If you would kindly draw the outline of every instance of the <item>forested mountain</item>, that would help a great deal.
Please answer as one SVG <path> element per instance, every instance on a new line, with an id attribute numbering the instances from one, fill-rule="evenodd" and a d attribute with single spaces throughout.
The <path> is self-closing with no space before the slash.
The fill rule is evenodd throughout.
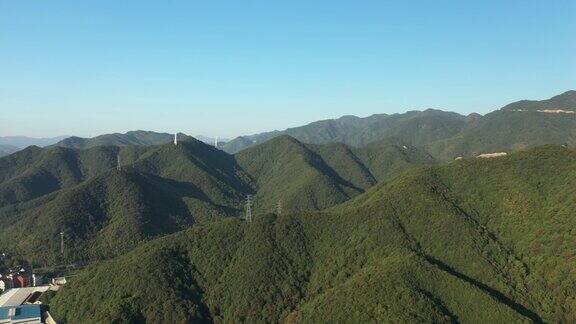
<path id="1" fill-rule="evenodd" d="M 85 261 L 116 256 L 126 252 L 148 238 L 163 234 L 170 233 L 189 227 L 194 221 L 194 217 L 189 210 L 182 196 L 174 194 L 176 190 L 167 182 L 155 177 L 134 172 L 118 171 L 109 171 L 75 187 L 63 190 L 27 203 L 5 208 L 0 211 L 0 245 L 21 252 L 22 257 L 41 265 L 48 265 L 64 261 Z M 63 261 L 59 254 L 60 232 L 64 232 L 66 243 L 66 253 Z"/>
<path id="2" fill-rule="evenodd" d="M 178 181 L 195 182 L 204 190 L 215 194 L 214 199 L 220 202 L 228 196 L 230 188 L 238 189 L 241 185 L 232 180 L 228 183 L 226 179 L 234 178 L 232 172 L 239 172 L 232 156 L 192 138 L 180 141 L 178 147 L 171 144 L 156 146 L 97 146 L 87 149 L 75 149 L 56 146 L 43 149 L 33 146 L 6 157 L 0 159 L 0 207 L 15 203 L 22 202 L 65 188 L 69 188 L 103 172 L 117 167 L 119 158 L 121 164 L 134 168 L 140 171 Z M 205 177 L 209 173 L 211 177 Z"/>
<path id="3" fill-rule="evenodd" d="M 257 192 L 254 200 L 256 209 L 263 211 L 272 211 L 278 208 L 290 210 L 314 210 L 323 209 L 345 201 L 363 192 L 381 180 L 385 180 L 410 167 L 433 163 L 433 159 L 422 151 L 393 141 L 379 142 L 364 148 L 353 148 L 340 143 L 335 143 L 320 145 L 304 144 L 289 136 L 282 135 L 257 146 L 245 150 L 235 155 L 241 167 L 250 174 L 257 184 Z"/>
<path id="4" fill-rule="evenodd" d="M 249 178 L 240 168 L 232 156 L 196 140 L 180 142 L 177 146 L 170 144 L 145 148 L 137 147 L 125 147 L 119 154 L 124 157 L 121 171 L 116 170 L 117 147 L 99 147 L 88 150 L 76 150 L 58 147 L 44 150 L 32 147 L 16 154 L 0 160 L 7 165 L 19 166 L 18 159 L 29 160 L 36 158 L 38 167 L 24 169 L 23 175 L 1 182 L 3 187 L 18 193 L 20 189 L 29 195 L 43 196 L 25 203 L 9 204 L 0 210 L 0 246 L 13 251 L 19 251 L 30 260 L 46 263 L 54 262 L 58 254 L 59 232 L 64 232 L 71 247 L 66 257 L 70 260 L 81 260 L 103 258 L 121 254 L 144 239 L 186 228 L 194 223 L 229 216 L 238 216 L 245 195 L 252 192 L 252 185 Z M 20 171 L 7 169 L 7 174 Z"/>
<path id="5" fill-rule="evenodd" d="M 388 179 L 410 167 L 434 162 L 427 154 L 397 142 L 378 143 L 361 149 L 351 148 L 343 144 L 305 145 L 288 136 L 283 136 L 234 156 L 193 139 L 173 144 L 153 146 L 98 146 L 88 149 L 75 149 L 59 147 L 44 148 L 31 147 L 0 160 L 0 195 L 3 207 L 0 211 L 0 247 L 9 247 L 9 251 L 23 251 L 27 259 L 47 265 L 58 260 L 59 233 L 63 231 L 72 247 L 66 255 L 67 260 L 81 261 L 111 257 L 125 252 L 143 240 L 189 227 L 194 223 L 210 221 L 224 217 L 242 215 L 246 194 L 255 194 L 255 209 L 261 211 L 276 210 L 279 202 L 285 210 L 317 210 L 333 206 L 360 194 L 380 180 Z M 119 156 L 122 170 L 117 170 Z"/>
<path id="6" fill-rule="evenodd" d="M 89 265 L 50 301 L 51 313 L 64 322 L 210 322 L 572 322 L 576 320 L 576 281 L 573 272 L 574 251 L 576 158 L 576 114 L 571 112 L 576 93 L 571 91 L 542 102 L 522 101 L 483 116 L 473 114 L 466 116 L 433 110 L 365 118 L 347 117 L 230 142 L 247 148 L 234 155 L 182 134 L 177 146 L 172 143 L 173 135 L 143 132 L 107 135 L 92 139 L 75 139 L 47 148 L 32 146 L 0 159 L 0 249 L 40 266 L 70 263 Z M 245 195 L 254 195 L 254 223 L 243 221 Z M 488 159 L 474 158 L 478 153 L 513 152 L 510 156 Z M 60 232 L 66 239 L 64 256 L 59 252 Z M 562 145 L 532 147 L 550 143 Z"/>
<path id="7" fill-rule="evenodd" d="M 145 151 L 139 147 L 128 147 L 124 148 L 100 146 L 85 150 L 78 150 L 60 147 L 40 148 L 33 145 L 25 149 L 0 159 L 0 208 L 10 204 L 27 201 L 58 190 L 71 187 L 112 168 L 116 167 L 118 155 L 125 164 L 134 161 Z"/>
<path id="8" fill-rule="evenodd" d="M 477 154 L 504 151 L 514 151 L 545 144 L 566 144 L 572 147 L 576 146 L 576 114 L 569 111 L 576 111 L 576 91 L 569 91 L 548 100 L 538 101 L 521 101 L 508 105 L 500 110 L 488 114 L 481 118 L 477 118 L 466 126 L 460 134 L 452 138 L 435 142 L 427 145 L 427 150 L 436 157 L 443 159 L 450 159 L 459 156 L 473 156 Z"/>
<path id="9" fill-rule="evenodd" d="M 469 322 L 572 322 L 576 320 L 576 280 L 573 275 L 575 210 L 576 152 L 560 147 L 544 147 L 493 159 L 465 159 L 442 166 L 415 169 L 391 181 L 382 183 L 352 200 L 323 212 L 283 212 L 279 214 L 257 214 L 253 223 L 229 219 L 201 225 L 149 243 L 113 260 L 89 267 L 62 289 L 51 302 L 51 312 L 68 323 L 125 321 L 130 322 L 236 322 Z"/>
<path id="10" fill-rule="evenodd" d="M 245 195 L 253 191 L 253 185 L 250 178 L 231 155 L 195 139 L 191 139 L 179 142 L 178 145 L 169 144 L 150 147 L 132 164 L 132 168 L 136 171 L 157 176 L 184 184 L 191 190 L 198 191 L 206 200 L 218 205 L 232 207 L 244 200 Z"/>
<path id="11" fill-rule="evenodd" d="M 74 136 L 62 140 L 54 145 L 65 147 L 84 149 L 99 146 L 121 146 L 138 145 L 145 146 L 165 144 L 174 141 L 174 134 L 162 133 L 138 130 L 139 131 L 132 131 L 122 134 L 121 133 L 107 134 L 102 135 L 91 138 L 83 138 Z M 188 140 L 192 137 L 183 134 L 179 134 L 179 138 L 182 140 Z"/>
<path id="12" fill-rule="evenodd" d="M 381 114 L 363 118 L 352 116 L 345 116 L 338 119 L 318 121 L 301 127 L 291 128 L 281 132 L 276 131 L 249 136 L 245 136 L 232 140 L 224 145 L 223 149 L 229 152 L 234 153 L 277 136 L 284 135 L 292 136 L 302 142 L 317 144 L 339 142 L 353 146 L 363 146 L 369 143 L 389 137 L 395 137 L 411 145 L 420 146 L 436 140 L 452 137 L 457 134 L 466 124 L 467 117 L 454 113 L 430 109 L 425 111 L 413 111 L 402 114 L 395 114 L 391 115 Z"/>
<path id="13" fill-rule="evenodd" d="M 88 178 L 111 168 L 116 164 L 117 148 L 109 147 L 100 147 L 85 151 L 77 151 L 61 147 L 45 149 L 35 146 L 31 146 L 23 150 L 6 157 L 0 159 L 0 207 L 19 202 L 26 201 L 63 188 L 74 186 Z"/>
<path id="14" fill-rule="evenodd" d="M 183 140 L 176 146 L 169 144 L 154 146 L 97 146 L 87 149 L 75 149 L 56 146 L 47 148 L 30 147 L 0 160 L 0 207 L 23 202 L 66 188 L 75 186 L 90 178 L 117 167 L 118 162 L 137 171 L 193 185 L 209 200 L 221 205 L 236 206 L 243 196 L 258 187 L 256 206 L 265 210 L 273 210 L 279 202 L 289 209 L 322 209 L 344 201 L 360 193 L 380 180 L 384 180 L 411 166 L 432 163 L 432 158 L 422 151 L 393 139 L 378 142 L 363 148 L 354 148 L 338 143 L 322 145 L 305 145 L 287 136 L 283 136 L 237 155 L 232 156 L 194 139 Z"/>

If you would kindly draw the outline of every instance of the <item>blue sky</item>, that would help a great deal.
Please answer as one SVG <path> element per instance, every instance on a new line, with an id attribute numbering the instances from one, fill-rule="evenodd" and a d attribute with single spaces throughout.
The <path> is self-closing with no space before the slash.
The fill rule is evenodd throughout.
<path id="1" fill-rule="evenodd" d="M 473 112 L 485 113 L 517 99 L 543 99 L 576 87 L 576 1 L 487 0 L 483 1 L 305 1 L 118 1 L 33 1 L 0 0 L 0 135 L 54 136 L 63 134 L 85 136 L 141 129 L 227 137 L 289 127 L 348 114 L 367 116 L 374 113 L 391 113 L 417 109 L 436 108 L 466 113 Z"/>

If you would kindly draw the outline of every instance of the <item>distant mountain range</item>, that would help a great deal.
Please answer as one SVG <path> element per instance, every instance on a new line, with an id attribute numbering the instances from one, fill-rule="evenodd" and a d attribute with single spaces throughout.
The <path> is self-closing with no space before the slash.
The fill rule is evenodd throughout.
<path id="1" fill-rule="evenodd" d="M 48 146 L 56 143 L 68 137 L 69 136 L 62 136 L 47 138 L 37 138 L 22 136 L 7 136 L 3 137 L 0 137 L 0 145 L 7 145 L 19 148 L 24 148 L 33 145 L 41 147 Z"/>
<path id="2" fill-rule="evenodd" d="M 417 146 L 426 144 L 433 141 L 454 136 L 460 132 L 466 125 L 466 117 L 459 114 L 430 109 L 425 111 L 413 111 L 402 114 L 387 115 L 381 114 L 363 118 L 352 116 L 346 116 L 333 120 L 325 120 L 316 122 L 303 126 L 280 131 L 268 132 L 250 136 L 243 136 L 230 141 L 224 145 L 224 150 L 234 153 L 256 144 L 264 142 L 274 137 L 282 135 L 289 135 L 305 143 L 318 144 L 333 142 L 340 142 L 345 144 L 359 147 L 388 137 L 395 137 Z"/>
<path id="3" fill-rule="evenodd" d="M 569 91 L 547 100 L 535 101 L 525 100 L 510 104 L 501 109 L 483 116 L 476 114 L 465 116 L 455 113 L 436 110 L 413 111 L 402 114 L 387 115 L 383 114 L 362 118 L 347 116 L 338 119 L 319 121 L 304 126 L 249 136 L 238 137 L 225 144 L 222 148 L 231 154 L 281 135 L 289 135 L 305 143 L 318 143 L 339 142 L 358 147 L 389 137 L 395 137 L 410 145 L 424 148 L 437 158 L 446 160 L 461 156 L 475 155 L 495 151 L 509 151 L 544 144 L 561 144 L 576 145 L 576 114 L 569 113 L 576 110 L 576 91 Z"/>
<path id="4" fill-rule="evenodd" d="M 0 137 L 0 157 L 11 154 L 19 150 L 27 147 L 32 145 L 42 147 L 51 145 L 56 143 L 66 138 L 68 136 L 62 136 L 50 138 L 36 138 L 21 136 L 7 136 L 3 137 Z"/>
<path id="5" fill-rule="evenodd" d="M 449 160 L 461 156 L 467 156 L 496 151 L 512 151 L 544 144 L 559 144 L 576 145 L 576 91 L 569 91 L 549 99 L 538 101 L 522 100 L 485 115 L 473 114 L 465 116 L 456 113 L 437 110 L 413 111 L 394 115 L 381 114 L 363 118 L 352 116 L 345 116 L 338 119 L 318 121 L 304 126 L 240 137 L 230 140 L 219 140 L 219 148 L 233 154 L 281 135 L 288 135 L 303 143 L 310 144 L 341 143 L 355 147 L 359 147 L 388 138 L 395 138 L 409 145 L 426 150 L 436 158 L 442 160 Z M 124 146 L 137 145 L 144 146 L 164 144 L 173 141 L 173 134 L 147 131 L 133 131 L 122 134 L 118 133 L 102 135 L 92 138 L 69 137 L 54 143 L 59 138 L 38 140 L 17 138 L 0 140 L 0 145 L 4 144 L 12 146 L 0 146 L 0 155 L 8 155 L 16 150 L 13 146 L 21 148 L 26 144 L 38 143 L 44 146 L 52 144 L 64 147 L 85 149 L 100 146 Z M 209 144 L 214 144 L 214 138 L 197 135 L 197 139 Z M 190 139 L 191 135 L 179 134 L 181 140 Z"/>

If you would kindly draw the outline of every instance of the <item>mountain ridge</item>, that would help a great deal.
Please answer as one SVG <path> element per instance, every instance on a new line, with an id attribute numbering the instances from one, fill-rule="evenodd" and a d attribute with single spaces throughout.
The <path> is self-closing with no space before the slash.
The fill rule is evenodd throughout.
<path id="1" fill-rule="evenodd" d="M 432 109 L 421 111 L 410 111 L 400 114 L 376 114 L 363 118 L 352 116 L 344 116 L 337 119 L 331 119 L 318 121 L 299 127 L 289 128 L 283 131 L 276 131 L 241 137 L 231 140 L 224 145 L 223 149 L 230 153 L 235 153 L 243 149 L 270 139 L 282 134 L 289 135 L 305 143 L 314 144 L 322 144 L 332 142 L 340 142 L 353 146 L 362 146 L 376 140 L 380 140 L 389 137 L 397 137 L 412 145 L 419 145 L 434 138 L 443 138 L 452 135 L 466 123 L 465 116 L 455 113 Z M 415 137 L 413 130 L 419 128 L 427 130 Z"/>

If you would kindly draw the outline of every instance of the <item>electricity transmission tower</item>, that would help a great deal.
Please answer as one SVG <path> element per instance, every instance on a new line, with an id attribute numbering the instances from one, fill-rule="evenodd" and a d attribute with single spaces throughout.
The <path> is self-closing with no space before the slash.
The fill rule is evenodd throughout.
<path id="1" fill-rule="evenodd" d="M 121 169 L 121 163 L 120 156 L 118 153 L 117 158 L 117 170 L 120 171 Z"/>
<path id="2" fill-rule="evenodd" d="M 247 195 L 246 198 L 246 214 L 245 218 L 247 222 L 251 223 L 252 221 L 252 195 Z"/>
<path id="3" fill-rule="evenodd" d="M 276 211 L 277 215 L 281 215 L 282 213 L 282 202 L 280 199 L 277 203 Z"/>

